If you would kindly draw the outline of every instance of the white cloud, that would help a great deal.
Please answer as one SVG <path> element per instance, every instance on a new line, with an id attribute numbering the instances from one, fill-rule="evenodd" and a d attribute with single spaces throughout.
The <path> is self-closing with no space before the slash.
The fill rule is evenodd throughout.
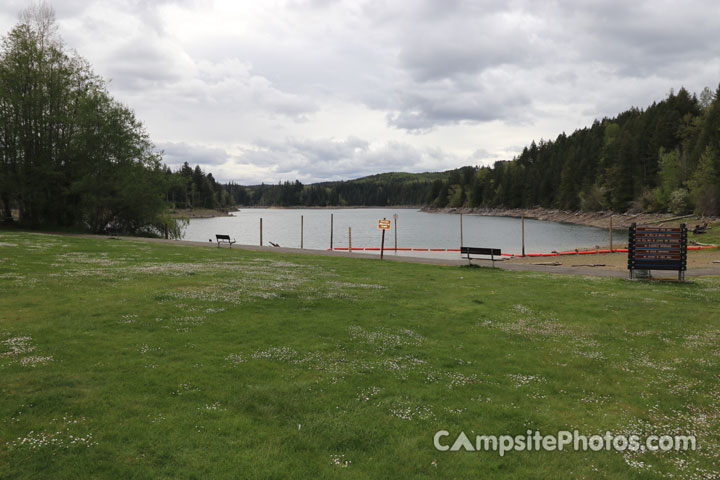
<path id="1" fill-rule="evenodd" d="M 305 182 L 357 176 L 391 170 L 417 171 L 449 168 L 510 158 L 526 144 L 589 125 L 595 117 L 612 116 L 632 106 L 643 108 L 681 85 L 698 93 L 705 85 L 714 90 L 720 80 L 720 55 L 715 38 L 720 28 L 720 2 L 696 0 L 680 4 L 666 0 L 623 1 L 560 0 L 553 2 L 482 0 L 284 0 L 276 2 L 239 2 L 232 0 L 171 0 L 152 2 L 141 0 L 65 0 L 53 2 L 65 43 L 90 61 L 98 73 L 110 80 L 111 93 L 134 109 L 159 147 L 165 148 L 167 163 L 197 162 L 220 179 L 252 182 L 300 179 Z M 9 0 L 0 5 L 0 27 L 9 31 L 27 1 Z"/>

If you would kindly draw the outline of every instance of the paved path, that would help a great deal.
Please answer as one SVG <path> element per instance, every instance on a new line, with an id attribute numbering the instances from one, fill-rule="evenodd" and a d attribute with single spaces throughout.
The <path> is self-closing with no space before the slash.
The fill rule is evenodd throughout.
<path id="1" fill-rule="evenodd" d="M 621 278 L 628 278 L 628 271 L 604 269 L 597 267 L 575 267 L 538 265 L 514 263 L 510 260 L 495 261 L 495 267 L 505 270 L 518 271 L 528 271 L 561 274 Z M 241 250 L 277 253 L 299 254 L 353 258 L 360 258 L 379 261 L 379 254 L 335 252 L 319 250 L 234 244 L 232 248 Z M 129 241 L 134 241 L 180 245 L 199 246 L 209 248 L 217 248 L 217 244 L 213 242 L 204 242 L 181 240 L 169 240 L 153 238 L 133 237 L 110 237 L 98 235 L 58 233 L 64 235 L 96 239 L 109 238 L 119 238 Z M 403 256 L 389 253 L 384 256 L 385 260 L 415 263 L 456 266 L 467 265 L 467 260 L 457 260 L 436 258 L 414 257 Z M 690 269 L 685 273 L 686 277 L 715 275 L 720 276 L 720 266 L 695 269 Z M 677 272 L 653 271 L 653 278 L 677 279 Z M 491 260 L 473 260 L 473 264 L 488 267 L 492 266 Z"/>

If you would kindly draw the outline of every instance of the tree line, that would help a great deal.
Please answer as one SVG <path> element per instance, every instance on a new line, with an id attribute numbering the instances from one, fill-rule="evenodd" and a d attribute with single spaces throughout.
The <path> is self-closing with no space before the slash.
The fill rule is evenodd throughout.
<path id="1" fill-rule="evenodd" d="M 300 181 L 291 182 L 287 181 L 272 185 L 264 184 L 246 187 L 234 184 L 226 185 L 238 205 L 287 207 L 292 206 L 360 206 L 423 205 L 430 200 L 427 180 L 401 180 L 381 178 L 369 181 L 365 179 L 304 185 Z"/>
<path id="2" fill-rule="evenodd" d="M 6 222 L 15 216 L 28 227 L 51 226 L 79 228 L 97 233 L 118 232 L 141 235 L 161 235 L 167 226 L 172 237 L 182 236 L 181 224 L 171 216 L 172 208 L 227 208 L 233 205 L 262 206 L 412 206 L 518 208 L 543 207 L 570 210 L 598 210 L 720 214 L 720 86 L 714 93 L 707 88 L 697 96 L 682 88 L 643 110 L 634 107 L 616 116 L 595 121 L 591 126 L 547 140 L 534 141 L 512 160 L 496 162 L 493 166 L 468 166 L 444 172 L 380 174 L 353 180 L 304 185 L 298 181 L 248 186 L 218 183 L 211 173 L 186 163 L 174 172 L 162 163 L 162 153 L 156 150 L 144 128 L 131 109 L 112 98 L 104 82 L 83 58 L 66 50 L 57 32 L 53 10 L 41 3 L 22 12 L 20 21 L 2 40 L 0 47 L 0 214 Z"/>
<path id="3" fill-rule="evenodd" d="M 704 215 L 720 215 L 720 86 L 715 93 L 706 88 L 697 96 L 682 88 L 644 110 L 632 108 L 614 117 L 595 121 L 592 126 L 577 130 L 569 135 L 562 133 L 554 140 L 533 142 L 512 160 L 495 162 L 493 166 L 470 166 L 432 174 L 382 174 L 355 180 L 304 185 L 298 181 L 245 187 L 232 184 L 226 186 L 236 203 L 244 205 L 283 206 L 388 206 L 395 205 L 447 207 L 500 208 L 531 208 L 536 206 L 568 210 L 672 212 L 678 214 L 694 212 Z"/>
<path id="4" fill-rule="evenodd" d="M 79 228 L 97 233 L 118 232 L 140 235 L 162 235 L 167 227 L 173 237 L 182 236 L 181 224 L 169 214 L 173 208 L 221 208 L 230 206 L 234 201 L 228 190 L 198 166 L 193 169 L 186 163 L 174 173 L 162 163 L 162 154 L 156 150 L 143 126 L 131 109 L 112 98 L 103 79 L 94 73 L 88 63 L 76 54 L 67 51 L 57 31 L 53 10 L 42 2 L 21 12 L 19 23 L 3 38 L 0 47 L 0 212 L 4 222 L 12 223 L 14 211 L 21 224 L 30 227 L 60 227 Z"/>
<path id="5" fill-rule="evenodd" d="M 569 210 L 595 210 L 689 213 L 716 215 L 720 213 L 720 87 L 714 94 L 706 87 L 698 98 L 683 88 L 676 93 L 671 91 L 665 100 L 653 104 L 645 110 L 633 108 L 614 117 L 594 122 L 591 127 L 578 130 L 569 136 L 563 133 L 553 141 L 534 142 L 511 161 L 495 163 L 492 167 L 464 168 L 454 171 L 440 193 L 432 202 L 437 206 L 462 206 L 525 208 L 536 206 Z"/>
<path id="6" fill-rule="evenodd" d="M 45 4 L 37 4 L 23 11 L 19 22 L 3 39 L 0 48 L 0 201 L 3 219 L 10 222 L 14 209 L 22 224 L 31 227 L 75 227 L 96 232 L 116 231 L 144 235 L 159 235 L 168 224 L 171 235 L 180 236 L 179 225 L 169 217 L 165 193 L 168 187 L 166 171 L 147 133 L 132 111 L 111 97 L 104 82 L 84 59 L 66 50 L 57 32 L 53 10 Z"/>
<path id="7" fill-rule="evenodd" d="M 206 174 L 197 164 L 193 170 L 186 161 L 177 171 L 173 172 L 166 166 L 165 170 L 168 182 L 167 200 L 171 208 L 188 209 L 227 209 L 237 203 L 230 193 L 230 189 L 216 181 L 211 172 Z"/>

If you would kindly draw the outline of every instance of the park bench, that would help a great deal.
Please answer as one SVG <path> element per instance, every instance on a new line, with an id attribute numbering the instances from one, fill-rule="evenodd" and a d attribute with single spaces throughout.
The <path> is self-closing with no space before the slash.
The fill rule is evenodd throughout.
<path id="1" fill-rule="evenodd" d="M 232 248 L 232 244 L 236 243 L 235 239 L 231 240 L 229 235 L 217 234 L 216 235 L 216 240 L 219 248 L 221 243 L 226 243 L 228 244 L 230 248 Z"/>
<path id="2" fill-rule="evenodd" d="M 628 260 L 628 268 L 630 272 L 630 279 L 636 278 L 635 270 L 673 270 L 678 271 L 678 280 L 683 281 L 685 272 L 687 268 L 687 229 L 685 223 L 676 228 L 645 226 L 637 226 L 634 222 L 629 229 Z"/>
<path id="3" fill-rule="evenodd" d="M 472 259 L 471 255 L 475 255 L 490 256 L 494 268 L 495 257 L 501 257 L 501 249 L 492 248 L 474 247 L 461 247 L 461 255 L 465 255 L 468 260 L 468 265 L 472 265 L 471 261 Z"/>

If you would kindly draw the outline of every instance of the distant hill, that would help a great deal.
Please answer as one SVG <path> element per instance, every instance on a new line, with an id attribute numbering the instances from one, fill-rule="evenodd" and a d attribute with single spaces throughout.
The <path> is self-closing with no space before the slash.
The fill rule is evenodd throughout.
<path id="1" fill-rule="evenodd" d="M 436 172 L 410 173 L 404 172 L 395 172 L 381 173 L 350 180 L 346 182 L 371 183 L 396 183 L 419 182 L 431 182 L 437 180 L 445 181 L 449 178 L 450 172 L 451 171 Z M 337 182 L 328 182 L 332 184 Z"/>
<path id="2" fill-rule="evenodd" d="M 298 181 L 248 187 L 229 185 L 230 193 L 238 204 L 270 206 L 407 206 L 517 208 L 545 207 L 565 210 L 671 212 L 677 214 L 694 212 L 705 215 L 720 215 L 720 88 L 714 93 L 706 88 L 699 97 L 682 88 L 643 110 L 634 107 L 611 118 L 604 118 L 570 134 L 560 133 L 555 140 L 532 141 L 518 156 L 509 161 L 500 161 L 491 166 L 468 166 L 443 172 L 408 173 L 402 172 L 381 173 L 351 180 L 304 185 Z"/>

